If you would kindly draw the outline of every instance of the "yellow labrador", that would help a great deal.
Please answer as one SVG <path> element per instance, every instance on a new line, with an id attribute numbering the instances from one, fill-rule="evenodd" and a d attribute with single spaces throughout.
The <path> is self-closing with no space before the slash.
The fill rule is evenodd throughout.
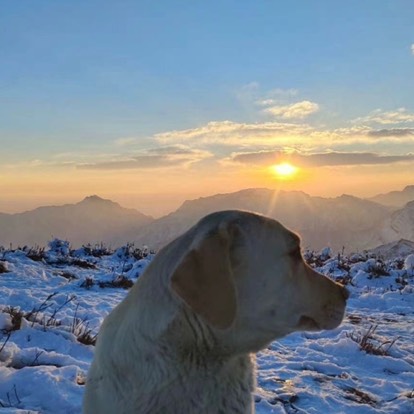
<path id="1" fill-rule="evenodd" d="M 211 214 L 161 250 L 127 296 L 105 320 L 100 331 L 93 361 L 87 380 L 83 409 L 84 414 L 242 414 L 253 413 L 254 364 L 250 355 L 265 347 L 272 341 L 295 331 L 333 329 L 342 322 L 348 291 L 307 266 L 301 256 L 299 237 L 274 220 L 251 213 L 238 211 L 224 211 Z"/>

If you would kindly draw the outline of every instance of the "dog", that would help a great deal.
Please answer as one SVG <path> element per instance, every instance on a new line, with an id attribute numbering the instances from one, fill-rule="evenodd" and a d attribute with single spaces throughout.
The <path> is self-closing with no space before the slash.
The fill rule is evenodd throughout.
<path id="1" fill-rule="evenodd" d="M 83 414 L 254 414 L 253 390 L 255 385 L 253 354 L 267 346 L 272 341 L 295 331 L 307 330 L 314 331 L 336 328 L 343 319 L 348 293 L 345 288 L 313 270 L 303 260 L 300 247 L 300 238 L 277 221 L 253 213 L 233 210 L 213 213 L 205 217 L 185 233 L 160 250 L 126 297 L 105 319 L 98 336 L 94 358 L 87 379 L 83 407 Z"/>

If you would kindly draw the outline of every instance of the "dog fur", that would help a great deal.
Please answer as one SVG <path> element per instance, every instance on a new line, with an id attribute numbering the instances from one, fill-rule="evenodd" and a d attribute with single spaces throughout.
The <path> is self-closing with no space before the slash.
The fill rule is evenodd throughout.
<path id="1" fill-rule="evenodd" d="M 254 362 L 252 354 L 265 347 L 272 341 L 295 331 L 333 329 L 341 323 L 348 294 L 345 288 L 312 270 L 301 257 L 299 237 L 274 220 L 251 213 L 239 211 L 225 211 L 210 214 L 159 252 L 124 300 L 106 318 L 99 333 L 94 359 L 87 380 L 83 408 L 83 414 L 254 414 L 252 392 L 254 388 Z"/>

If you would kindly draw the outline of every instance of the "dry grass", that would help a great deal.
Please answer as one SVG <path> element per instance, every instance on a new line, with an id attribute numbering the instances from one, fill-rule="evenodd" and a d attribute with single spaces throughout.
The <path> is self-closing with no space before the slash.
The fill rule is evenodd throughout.
<path id="1" fill-rule="evenodd" d="M 71 332 L 75 335 L 78 341 L 79 342 L 85 345 L 96 345 L 97 335 L 92 335 L 92 331 L 89 327 L 89 323 L 84 319 L 78 317 L 77 315 L 78 309 L 77 305 L 75 312 L 72 322 L 71 328 Z"/>
<path id="2" fill-rule="evenodd" d="M 93 335 L 88 323 L 85 319 L 78 318 L 77 313 L 79 304 L 77 305 L 73 319 L 70 326 L 64 326 L 57 316 L 61 310 L 76 298 L 72 295 L 68 295 L 61 305 L 57 306 L 50 300 L 57 294 L 55 293 L 48 296 L 39 306 L 35 307 L 30 312 L 25 312 L 16 307 L 8 306 L 1 311 L 10 315 L 11 319 L 11 326 L 2 332 L 7 335 L 4 343 L 0 345 L 0 352 L 4 349 L 13 331 L 21 329 L 23 319 L 31 323 L 31 327 L 36 326 L 46 331 L 47 329 L 59 327 L 64 330 L 69 331 L 74 334 L 79 342 L 88 345 L 95 345 L 96 341 L 96 335 Z M 47 309 L 51 310 L 46 314 L 43 313 Z"/>
<path id="3" fill-rule="evenodd" d="M 377 405 L 378 402 L 375 399 L 365 392 L 354 388 L 352 387 L 347 387 L 345 390 L 346 393 L 345 398 L 352 401 L 356 402 L 360 404 L 365 404 L 373 406 Z"/>
<path id="4" fill-rule="evenodd" d="M 398 337 L 391 340 L 384 340 L 374 337 L 378 325 L 371 325 L 365 333 L 361 333 L 357 332 L 347 333 L 347 337 L 351 339 L 359 345 L 361 350 L 362 350 L 369 354 L 384 356 L 388 355 L 391 348 L 395 343 L 398 339 Z"/>
<path id="5" fill-rule="evenodd" d="M 27 257 L 34 261 L 43 261 L 45 258 L 45 249 L 44 247 L 40 247 L 36 246 L 38 247 L 30 248 L 26 254 Z"/>
<path id="6" fill-rule="evenodd" d="M 108 287 L 128 289 L 132 287 L 134 283 L 130 279 L 123 275 L 119 275 L 121 276 L 118 276 L 113 280 L 109 282 L 99 282 L 99 287 L 104 288 Z"/>

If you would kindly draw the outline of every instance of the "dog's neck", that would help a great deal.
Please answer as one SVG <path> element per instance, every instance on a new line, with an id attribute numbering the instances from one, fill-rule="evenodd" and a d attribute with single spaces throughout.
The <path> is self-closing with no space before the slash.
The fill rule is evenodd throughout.
<path id="1" fill-rule="evenodd" d="M 158 292 L 158 300 L 147 300 L 147 298 L 141 298 L 135 321 L 139 324 L 134 330 L 139 334 L 144 341 L 139 341 L 143 346 L 146 341 L 151 348 L 158 347 L 163 354 L 167 353 L 168 360 L 193 367 L 209 365 L 210 367 L 222 365 L 235 357 L 251 358 L 249 352 L 240 352 L 220 337 L 224 334 L 211 327 L 200 317 L 192 311 L 183 303 L 177 304 L 177 300 L 167 288 Z M 155 321 L 154 315 L 159 315 Z"/>
<path id="2" fill-rule="evenodd" d="M 195 314 L 183 306 L 179 311 L 174 319 L 160 338 L 161 343 L 165 341 L 175 343 L 173 350 L 177 354 L 173 356 L 183 363 L 206 364 L 222 363 L 226 359 L 227 353 L 220 347 L 215 334 L 213 330 Z"/>

